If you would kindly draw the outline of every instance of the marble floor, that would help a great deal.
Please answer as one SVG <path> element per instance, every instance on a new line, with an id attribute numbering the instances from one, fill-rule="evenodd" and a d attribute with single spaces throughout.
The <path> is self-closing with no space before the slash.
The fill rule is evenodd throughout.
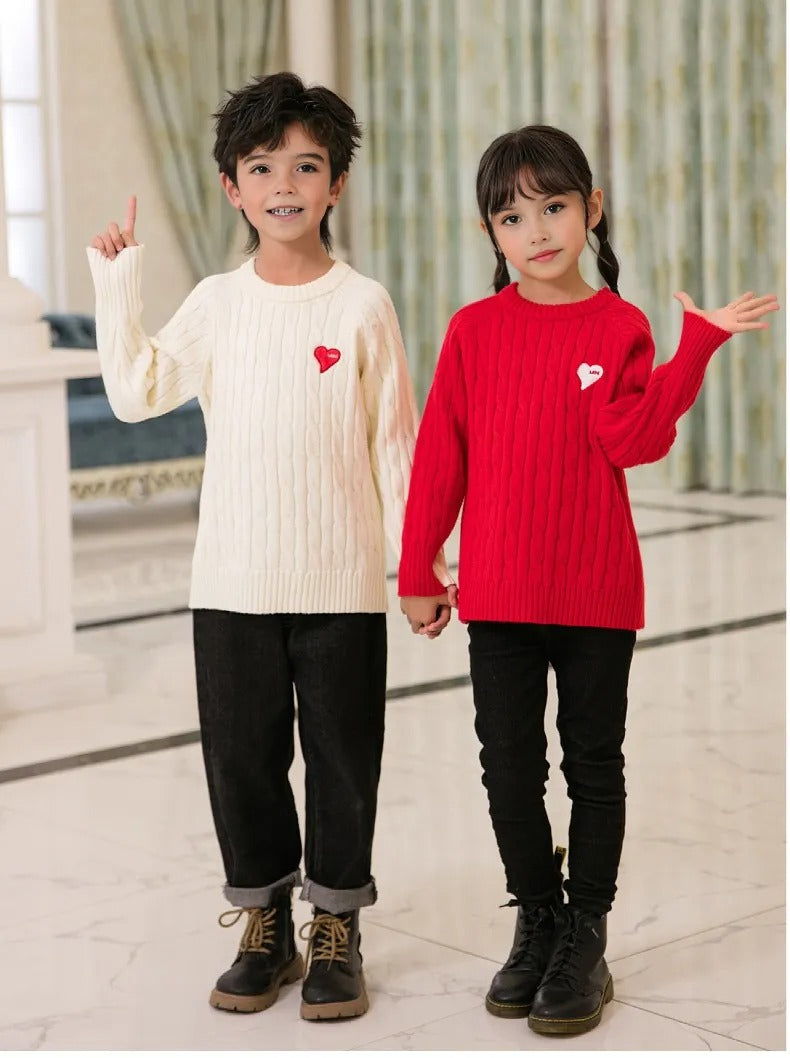
<path id="1" fill-rule="evenodd" d="M 646 566 L 649 614 L 632 670 L 627 741 L 628 825 L 617 900 L 609 919 L 609 954 L 616 994 L 596 1031 L 561 1042 L 533 1035 L 524 1022 L 495 1019 L 482 1006 L 489 980 L 510 947 L 514 911 L 500 906 L 507 897 L 478 772 L 464 629 L 455 621 L 435 643 L 411 636 L 395 605 L 391 605 L 388 722 L 374 863 L 380 901 L 361 915 L 370 1012 L 346 1023 L 318 1024 L 299 1020 L 299 988 L 289 987 L 269 1012 L 243 1017 L 216 1011 L 206 1001 L 214 979 L 233 959 L 239 930 L 218 927 L 222 880 L 197 741 L 190 622 L 185 606 L 195 514 L 192 502 L 165 502 L 144 508 L 82 507 L 75 513 L 75 601 L 79 650 L 101 658 L 109 677 L 109 697 L 96 705 L 0 718 L 0 1050 L 503 1050 L 772 1051 L 785 1049 L 785 506 L 783 500 L 637 489 L 631 493 Z M 567 831 L 568 809 L 553 732 L 548 804 L 559 843 Z M 300 809 L 304 771 L 297 760 L 292 775 Z M 308 918 L 308 905 L 296 902 L 297 923 Z"/>

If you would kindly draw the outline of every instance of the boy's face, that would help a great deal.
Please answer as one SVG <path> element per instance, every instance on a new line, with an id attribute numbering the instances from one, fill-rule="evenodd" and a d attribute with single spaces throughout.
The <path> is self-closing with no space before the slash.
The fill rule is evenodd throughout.
<path id="1" fill-rule="evenodd" d="M 261 242 L 291 243 L 306 237 L 317 237 L 321 221 L 328 207 L 337 204 L 348 174 L 341 174 L 332 185 L 328 150 L 314 141 L 300 123 L 287 127 L 282 145 L 272 152 L 262 147 L 254 149 L 248 157 L 238 159 L 236 184 L 225 173 L 221 174 L 222 185 L 231 204 L 244 210 L 246 217 L 259 233 Z"/>

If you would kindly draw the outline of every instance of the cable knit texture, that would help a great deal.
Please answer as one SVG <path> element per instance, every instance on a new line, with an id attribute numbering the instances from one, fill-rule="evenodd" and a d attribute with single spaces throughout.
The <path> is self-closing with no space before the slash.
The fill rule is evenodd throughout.
<path id="1" fill-rule="evenodd" d="M 252 258 L 232 272 L 211 276 L 198 284 L 164 328 L 151 339 L 142 330 L 141 278 L 143 246 L 126 248 L 112 261 L 90 247 L 87 251 L 96 290 L 97 342 L 104 381 L 113 412 L 124 421 L 134 422 L 165 413 L 197 396 L 206 420 L 207 446 L 189 606 L 250 613 L 381 612 L 387 609 L 384 532 L 398 555 L 418 414 L 397 320 L 390 297 L 382 286 L 338 261 L 318 280 L 298 286 L 271 285 L 257 277 Z M 437 573 L 448 583 L 447 569 L 437 561 Z"/>
<path id="2" fill-rule="evenodd" d="M 398 594 L 428 596 L 442 589 L 432 573 L 430 558 L 450 533 L 463 503 L 459 573 L 459 615 L 462 620 L 510 621 L 636 629 L 644 626 L 644 588 L 641 559 L 623 469 L 663 458 L 675 440 L 675 423 L 696 399 L 709 358 L 730 335 L 694 314 L 685 314 L 679 347 L 673 359 L 653 370 L 654 346 L 647 319 L 639 309 L 605 289 L 581 302 L 561 305 L 538 304 L 522 298 L 513 283 L 498 294 L 461 309 L 449 325 L 419 432 L 405 521 Z"/>

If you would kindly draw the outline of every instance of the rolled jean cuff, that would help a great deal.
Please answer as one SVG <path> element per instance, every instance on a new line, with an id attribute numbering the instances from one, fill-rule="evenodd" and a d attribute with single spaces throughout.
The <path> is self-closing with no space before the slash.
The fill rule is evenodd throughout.
<path id="1" fill-rule="evenodd" d="M 373 905 L 377 899 L 377 893 L 374 877 L 366 885 L 355 889 L 333 889 L 322 886 L 306 877 L 301 891 L 300 899 L 307 901 L 327 912 L 335 915 Z"/>
<path id="2" fill-rule="evenodd" d="M 301 870 L 297 870 L 266 886 L 254 888 L 246 888 L 224 885 L 223 895 L 234 907 L 245 908 L 269 907 L 281 891 L 286 889 L 291 890 L 294 886 L 302 884 Z"/>

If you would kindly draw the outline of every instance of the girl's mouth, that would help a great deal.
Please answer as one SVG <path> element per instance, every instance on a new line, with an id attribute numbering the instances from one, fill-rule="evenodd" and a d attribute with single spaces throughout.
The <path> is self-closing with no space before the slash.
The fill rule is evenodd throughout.
<path id="1" fill-rule="evenodd" d="M 559 252 L 557 249 L 552 251 L 547 251 L 541 254 L 534 256 L 530 261 L 542 262 L 546 262 L 552 260 Z"/>

